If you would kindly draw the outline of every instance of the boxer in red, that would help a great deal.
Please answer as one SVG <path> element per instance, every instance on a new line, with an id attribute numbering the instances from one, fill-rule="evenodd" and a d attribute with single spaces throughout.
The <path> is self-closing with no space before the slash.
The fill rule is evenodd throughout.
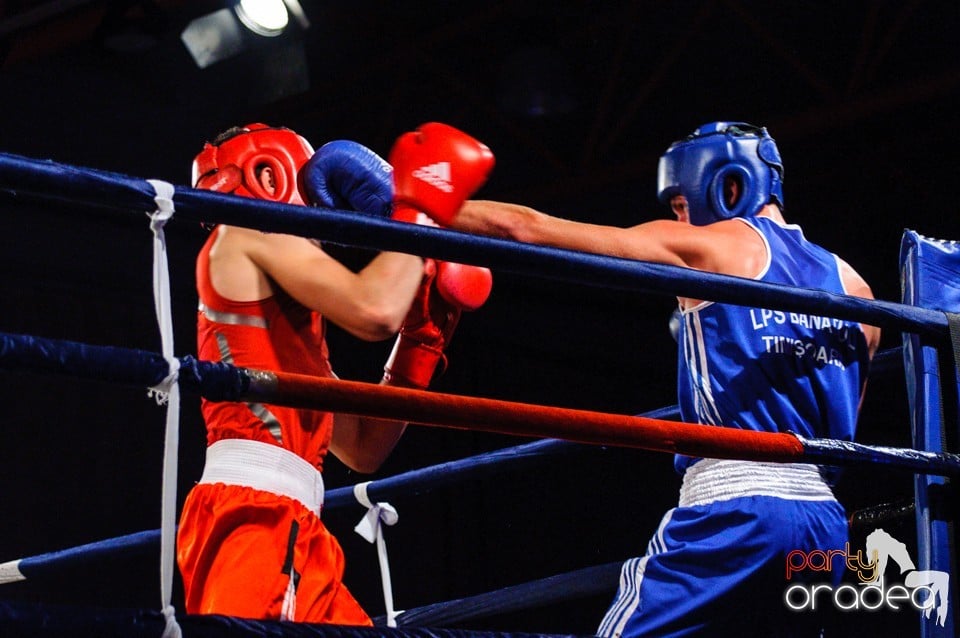
<path id="1" fill-rule="evenodd" d="M 187 613 L 368 626 L 372 621 L 342 583 L 344 556 L 339 544 L 322 523 L 324 457 L 330 451 L 356 472 L 373 472 L 387 458 L 402 434 L 406 423 L 256 403 L 202 402 L 208 445 L 203 476 L 186 498 L 178 531 L 177 556 L 184 582 Z M 381 253 L 355 273 L 326 253 L 316 240 L 231 226 L 215 226 L 197 258 L 198 320 L 198 355 L 202 359 L 256 369 L 333 377 L 325 337 L 326 321 L 331 321 L 362 340 L 382 340 L 400 333 L 385 370 L 383 383 L 426 389 L 463 310 L 473 310 L 484 304 L 493 283 L 488 269 L 441 263 L 402 253 Z M 289 129 L 254 124 L 229 130 L 203 148 L 192 166 L 195 187 L 282 203 L 319 205 L 414 221 L 418 211 L 455 209 L 484 182 L 494 163 L 488 148 L 458 131 L 441 125 L 428 136 L 398 144 L 391 158 L 406 168 L 453 164 L 456 168 L 447 182 L 413 179 L 394 185 L 393 167 L 367 148 L 349 141 L 333 141 L 314 152 L 309 142 Z"/>

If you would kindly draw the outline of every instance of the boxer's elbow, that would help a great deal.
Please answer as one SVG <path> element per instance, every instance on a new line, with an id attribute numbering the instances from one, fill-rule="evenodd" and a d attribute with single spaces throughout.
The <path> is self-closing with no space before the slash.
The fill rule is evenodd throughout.
<path id="1" fill-rule="evenodd" d="M 518 205 L 511 205 L 499 219 L 499 228 L 501 236 L 525 243 L 544 243 L 552 218 L 530 207 Z"/>
<path id="2" fill-rule="evenodd" d="M 464 204 L 454 221 L 453 228 L 461 231 L 500 238 L 524 241 L 532 235 L 532 228 L 536 223 L 537 212 L 528 207 L 520 205 L 494 201 L 480 200 L 470 200 Z"/>

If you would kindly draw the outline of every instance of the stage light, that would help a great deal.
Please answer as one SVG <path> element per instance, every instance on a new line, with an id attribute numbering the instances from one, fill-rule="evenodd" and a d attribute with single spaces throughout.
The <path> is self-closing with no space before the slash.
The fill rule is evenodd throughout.
<path id="1" fill-rule="evenodd" d="M 235 7 L 236 14 L 243 25 L 256 34 L 263 36 L 272 37 L 281 34 L 288 24 L 289 20 L 288 12 L 283 0 L 241 0 Z"/>
<path id="2" fill-rule="evenodd" d="M 181 40 L 200 69 L 247 51 L 272 46 L 285 39 L 289 31 L 294 38 L 311 26 L 298 0 L 241 0 L 238 4 L 193 19 L 181 33 Z M 294 25 L 289 24 L 293 15 Z"/>

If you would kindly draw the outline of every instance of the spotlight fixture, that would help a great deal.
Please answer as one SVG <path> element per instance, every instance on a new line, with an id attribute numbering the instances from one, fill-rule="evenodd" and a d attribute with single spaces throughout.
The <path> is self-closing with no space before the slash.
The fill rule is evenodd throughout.
<path id="1" fill-rule="evenodd" d="M 287 26 L 289 21 L 288 11 L 282 0 L 241 0 L 235 7 L 235 11 L 241 23 L 251 31 L 259 35 L 269 37 L 280 35 Z"/>
<path id="2" fill-rule="evenodd" d="M 291 31 L 303 31 L 309 28 L 310 24 L 298 0 L 241 0 L 232 6 L 193 19 L 181 33 L 181 39 L 197 65 L 201 69 L 254 48 L 267 46 L 267 40 L 284 40 L 276 37 Z M 292 15 L 295 25 L 290 25 Z"/>

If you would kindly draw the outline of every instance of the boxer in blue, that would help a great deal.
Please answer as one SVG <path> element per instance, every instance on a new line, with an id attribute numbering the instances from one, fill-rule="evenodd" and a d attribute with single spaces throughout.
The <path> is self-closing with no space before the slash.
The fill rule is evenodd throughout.
<path id="1" fill-rule="evenodd" d="M 774 636 L 798 634 L 806 620 L 785 607 L 785 556 L 792 551 L 843 549 L 848 537 L 845 512 L 834 496 L 824 469 L 816 466 L 677 457 L 674 466 L 684 476 L 678 506 L 666 513 L 644 556 L 624 563 L 619 590 L 597 632 L 603 636 Z M 621 228 L 563 220 L 520 205 L 468 200 L 452 223 L 455 229 L 564 248 L 674 265 L 772 283 L 873 298 L 868 284 L 842 259 L 807 240 L 798 226 L 786 224 L 783 215 L 782 162 L 775 142 L 764 128 L 733 122 L 713 122 L 670 146 L 659 162 L 658 197 L 678 217 Z M 852 322 L 680 297 L 678 399 L 684 421 L 707 425 L 852 440 L 870 360 L 879 343 L 879 328 Z M 842 565 L 831 573 L 839 578 Z"/>

